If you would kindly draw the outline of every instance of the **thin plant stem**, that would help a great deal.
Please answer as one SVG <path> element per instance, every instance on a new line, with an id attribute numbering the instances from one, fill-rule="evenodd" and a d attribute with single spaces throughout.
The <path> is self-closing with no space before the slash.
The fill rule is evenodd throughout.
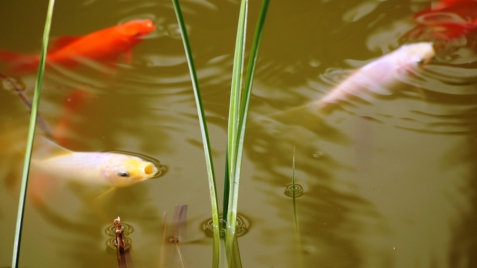
<path id="1" fill-rule="evenodd" d="M 185 237 L 187 218 L 187 210 L 188 206 L 186 205 L 176 205 L 174 214 L 173 218 L 171 236 L 172 234 L 173 241 L 171 241 L 175 244 L 176 248 L 182 268 L 186 267 L 184 260 L 182 256 L 182 252 L 179 246 L 179 243 L 183 243 L 186 239 Z"/>
<path id="2" fill-rule="evenodd" d="M 22 178 L 19 202 L 14 243 L 12 262 L 12 267 L 17 268 L 19 263 L 22 231 L 24 216 L 25 204 L 28 181 L 31 158 L 38 112 L 44 72 L 46 59 L 49 36 L 54 5 L 55 0 L 49 0 L 49 2 L 42 41 L 42 45 L 38 70 L 31 112 L 28 135 L 25 155 Z"/>
<path id="3" fill-rule="evenodd" d="M 297 189 L 295 176 L 296 164 L 296 154 L 295 145 L 293 148 L 292 173 L 292 198 L 294 222 L 295 230 L 295 237 L 296 251 L 298 258 L 297 263 L 297 267 L 303 267 L 302 248 L 301 238 L 300 234 L 300 230 L 298 222 L 297 204 L 296 200 L 297 196 L 296 195 Z"/>
<path id="4" fill-rule="evenodd" d="M 185 263 L 182 256 L 181 251 L 179 247 L 179 242 L 174 242 L 175 245 L 177 250 L 180 261 L 182 268 L 185 268 Z"/>
<path id="5" fill-rule="evenodd" d="M 220 228 L 218 202 L 213 161 L 211 152 L 207 126 L 199 85 L 194 62 L 186 28 L 179 2 L 179 0 L 172 0 L 177 18 L 180 28 L 183 42 L 191 77 L 198 114 L 205 155 L 208 178 L 213 222 L 213 237 L 214 241 L 213 246 L 213 267 L 219 267 L 220 249 Z"/>
<path id="6" fill-rule="evenodd" d="M 16 84 L 8 77 L 2 74 L 0 74 L 0 79 L 3 79 L 5 83 L 9 84 L 10 87 L 14 89 L 17 94 L 20 98 L 25 104 L 30 112 L 32 111 L 32 104 L 30 100 L 27 95 L 23 92 L 23 89 L 18 88 Z M 47 137 L 53 140 L 55 139 L 46 122 L 39 113 L 37 116 L 38 125 L 42 130 Z"/>
<path id="7" fill-rule="evenodd" d="M 293 149 L 292 174 L 292 195 L 293 205 L 294 219 L 295 229 L 297 233 L 299 233 L 299 229 L 297 216 L 296 197 L 296 192 L 297 186 L 296 188 L 295 173 L 295 146 Z"/>
<path id="8" fill-rule="evenodd" d="M 163 222 L 162 237 L 160 254 L 159 267 L 161 268 L 165 268 L 165 254 L 167 235 L 167 225 L 166 227 L 167 219 L 167 212 L 164 212 L 163 217 Z"/>

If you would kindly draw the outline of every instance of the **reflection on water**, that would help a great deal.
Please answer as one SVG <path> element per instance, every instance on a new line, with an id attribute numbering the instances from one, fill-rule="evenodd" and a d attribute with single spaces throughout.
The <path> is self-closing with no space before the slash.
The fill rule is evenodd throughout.
<path id="1" fill-rule="evenodd" d="M 245 235 L 250 227 L 250 220 L 245 217 L 245 216 L 239 214 L 237 215 L 236 226 L 236 230 L 235 235 L 238 237 Z M 212 218 L 208 218 L 202 225 L 202 229 L 208 237 L 213 237 L 213 222 Z M 221 229 L 220 235 L 223 239 L 225 236 L 225 229 Z M 222 217 L 223 216 L 220 216 L 219 221 L 225 227 L 225 223 Z"/>
<path id="2" fill-rule="evenodd" d="M 301 185 L 297 184 L 293 185 L 294 184 L 287 186 L 284 192 L 285 195 L 291 197 L 299 197 L 303 195 L 303 188 Z"/>
<path id="3" fill-rule="evenodd" d="M 115 224 L 112 224 L 105 229 L 105 233 L 109 236 L 112 237 L 106 241 L 106 246 L 108 251 L 112 253 L 116 253 L 118 245 L 117 244 L 117 235 L 116 228 Z M 125 247 L 124 248 L 125 250 L 129 250 L 132 245 L 132 240 L 126 236 L 128 236 L 134 231 L 133 227 L 129 225 L 124 223 L 120 223 L 120 228 L 121 226 L 120 232 L 122 236 L 123 242 Z M 116 219 L 115 222 L 116 224 Z"/>
<path id="4" fill-rule="evenodd" d="M 475 188 L 477 80 L 475 44 L 462 39 L 439 45 L 436 58 L 420 72 L 400 82 L 390 95 L 384 96 L 366 92 L 367 102 L 348 98 L 325 113 L 314 103 L 357 69 L 408 42 L 403 37 L 414 25 L 412 13 L 430 6 L 426 1 L 369 1 L 312 1 L 273 3 L 270 8 L 259 59 L 252 101 L 251 120 L 247 131 L 239 203 L 246 232 L 239 240 L 244 267 L 313 267 L 474 267 L 477 262 L 475 256 Z M 156 22 L 156 31 L 133 49 L 130 62 L 122 58 L 113 67 L 86 60 L 77 69 L 51 68 L 47 70 L 40 112 L 54 131 L 65 115 L 64 102 L 74 90 L 81 89 L 93 94 L 68 115 L 69 123 L 64 132 L 67 148 L 76 151 L 128 151 L 150 156 L 168 165 L 167 173 L 157 179 L 104 194 L 107 189 L 67 183 L 32 172 L 28 197 L 20 265 L 27 267 L 117 267 L 114 254 L 107 253 L 104 242 L 111 238 L 103 230 L 120 215 L 135 231 L 126 236 L 134 242 L 130 252 L 135 267 L 160 267 L 165 213 L 171 214 L 176 203 L 187 205 L 187 238 L 180 242 L 181 260 L 174 250 L 166 261 L 174 266 L 210 267 L 213 240 L 206 233 L 210 210 L 208 188 L 196 110 L 181 42 L 175 30 L 177 23 L 170 3 L 150 1 L 81 1 L 74 3 L 57 3 L 51 36 L 82 35 L 132 19 L 149 18 Z M 238 6 L 236 2 L 196 1 L 183 3 L 201 84 L 217 170 L 216 174 L 223 174 L 229 84 Z M 1 87 L 0 95 L 0 234 L 4 238 L 0 244 L 0 266 L 9 266 L 11 255 L 23 151 L 29 112 L 17 95 Z M 38 7 L 18 1 L 1 1 L 0 6 L 0 50 L 33 53 L 38 49 L 47 1 L 38 2 Z M 292 199 L 283 192 L 291 184 L 293 147 L 297 149 L 295 178 L 303 193 L 296 201 L 300 240 L 296 239 Z M 13 77 L 26 88 L 26 94 L 31 97 L 35 76 L 31 74 Z M 258 12 L 258 1 L 249 7 L 252 24 Z"/>

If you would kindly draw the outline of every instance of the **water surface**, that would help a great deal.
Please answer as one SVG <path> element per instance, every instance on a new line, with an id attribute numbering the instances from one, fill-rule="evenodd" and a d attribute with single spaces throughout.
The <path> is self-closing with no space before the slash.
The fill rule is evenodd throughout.
<path id="1" fill-rule="evenodd" d="M 415 78 L 405 81 L 393 95 L 386 97 L 372 95 L 372 101 L 349 100 L 325 114 L 308 104 L 322 97 L 353 70 L 407 42 L 402 36 L 413 27 L 412 13 L 430 6 L 429 1 L 308 1 L 271 3 L 257 67 L 240 189 L 239 211 L 249 225 L 246 233 L 239 240 L 243 267 L 465 267 L 475 267 L 475 183 L 477 87 L 476 54 L 471 42 L 461 42 L 441 53 Z M 97 96 L 82 103 L 66 133 L 68 149 L 78 151 L 124 150 L 154 157 L 170 168 L 163 177 L 115 191 L 98 202 L 94 201 L 104 190 L 76 184 L 71 185 L 33 172 L 27 202 L 20 265 L 26 267 L 117 267 L 115 254 L 107 251 L 108 235 L 104 232 L 117 216 L 135 229 L 127 236 L 132 240 L 131 255 L 135 267 L 181 267 L 178 254 L 171 243 L 163 244 L 163 225 L 171 222 L 176 204 L 187 205 L 187 237 L 180 244 L 183 260 L 187 267 L 207 267 L 211 266 L 212 240 L 202 229 L 204 222 L 211 218 L 204 157 L 193 95 L 172 4 L 167 1 L 86 1 L 56 2 L 51 37 L 78 36 L 136 18 L 152 18 L 157 24 L 156 32 L 133 49 L 132 62 L 120 60 L 113 73 L 91 66 L 69 69 L 47 69 L 41 105 L 41 114 L 53 130 L 62 118 L 65 99 L 74 90 L 83 89 Z M 239 6 L 237 1 L 187 1 L 182 3 L 199 74 L 220 187 L 223 169 L 233 45 Z M 1 88 L 0 93 L 0 166 L 0 235 L 0 266 L 10 266 L 24 144 L 29 116 L 27 108 L 14 93 Z M 35 53 L 39 50 L 47 2 L 41 1 L 2 1 L 0 5 L 0 49 L 22 53 Z M 295 232 L 292 199 L 283 193 L 291 181 L 293 147 L 297 149 L 295 178 L 305 191 L 297 200 L 299 233 Z M 34 74 L 18 77 L 32 94 Z M 250 24 L 254 23 L 260 4 L 253 2 L 250 6 Z"/>

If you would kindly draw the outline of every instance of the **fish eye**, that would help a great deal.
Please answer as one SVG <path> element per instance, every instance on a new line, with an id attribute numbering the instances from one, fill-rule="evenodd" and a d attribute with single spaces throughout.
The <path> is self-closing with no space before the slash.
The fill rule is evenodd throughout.
<path id="1" fill-rule="evenodd" d="M 121 177 L 128 177 L 130 176 L 129 172 L 128 172 L 124 170 L 119 170 L 121 171 L 118 171 L 117 175 Z"/>
<path id="2" fill-rule="evenodd" d="M 416 58 L 414 61 L 417 67 L 418 66 L 422 66 L 426 64 L 430 61 L 430 59 L 425 57 L 418 57 L 420 58 Z"/>

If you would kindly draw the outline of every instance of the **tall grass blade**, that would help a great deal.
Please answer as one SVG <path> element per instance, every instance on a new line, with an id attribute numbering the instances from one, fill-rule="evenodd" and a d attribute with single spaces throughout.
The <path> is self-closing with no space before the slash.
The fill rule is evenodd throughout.
<path id="1" fill-rule="evenodd" d="M 247 14 L 248 6 L 248 0 L 242 0 L 241 3 L 235 48 L 233 68 L 231 88 L 231 94 L 229 110 L 228 133 L 228 143 L 227 147 L 228 159 L 228 168 L 229 174 L 233 179 L 233 174 L 235 171 L 237 143 L 239 122 L 240 118 L 240 105 L 242 90 L 242 80 L 244 60 L 244 56 L 246 33 Z"/>
<path id="2" fill-rule="evenodd" d="M 201 97 L 199 85 L 194 62 L 185 24 L 179 2 L 179 0 L 172 0 L 177 18 L 180 28 L 185 51 L 190 72 L 198 114 L 204 148 L 204 151 L 208 176 L 209 188 L 212 212 L 213 226 L 213 267 L 219 267 L 220 249 L 220 228 L 218 204 L 216 185 L 213 162 L 208 134 L 207 125 Z"/>
<path id="3" fill-rule="evenodd" d="M 243 97 L 244 95 L 245 97 L 241 107 L 240 114 L 242 115 L 239 127 L 241 131 L 241 136 L 244 137 L 245 133 L 245 123 L 247 119 L 248 111 L 253 83 L 253 80 L 255 72 L 259 49 L 264 27 L 269 4 L 270 0 L 263 0 L 261 9 L 257 23 L 254 37 L 248 63 L 246 76 L 245 77 Z"/>
<path id="4" fill-rule="evenodd" d="M 226 152 L 225 157 L 226 155 L 225 164 L 224 180 L 223 197 L 223 205 L 222 209 L 223 209 L 222 213 L 223 217 L 223 223 L 226 223 L 227 219 L 228 211 L 229 198 L 230 188 L 230 179 L 228 161 L 228 149 L 226 149 Z M 228 142 L 227 145 L 228 147 Z"/>
<path id="5" fill-rule="evenodd" d="M 236 225 L 237 209 L 239 182 L 235 180 L 237 153 L 237 142 L 239 130 L 240 113 L 240 105 L 242 90 L 242 81 L 245 45 L 247 16 L 248 4 L 248 0 L 242 0 L 240 9 L 235 49 L 234 58 L 232 78 L 228 125 L 227 150 L 227 157 L 228 161 L 227 165 L 229 185 L 229 200 L 227 208 L 226 222 L 226 228 L 225 241 L 226 245 L 227 261 L 229 268 L 236 267 L 241 267 L 241 263 L 235 263 L 234 252 L 238 250 L 236 247 Z"/>
<path id="6" fill-rule="evenodd" d="M 30 119 L 28 135 L 25 155 L 22 178 L 16 226 L 12 262 L 12 267 L 17 268 L 20 257 L 20 251 L 22 231 L 26 196 L 28 181 L 32 150 L 38 112 L 45 65 L 49 36 L 54 5 L 55 0 L 50 0 L 49 2 L 42 41 L 42 45 L 40 57 L 39 67 L 37 75 Z"/>
<path id="7" fill-rule="evenodd" d="M 246 14 L 247 5 L 247 1 L 242 1 L 241 11 L 239 19 L 239 29 L 237 32 L 236 52 L 234 60 L 234 69 L 242 68 L 239 74 L 234 73 L 234 77 L 240 80 L 232 84 L 231 105 L 229 117 L 229 143 L 228 150 L 236 149 L 228 154 L 229 161 L 227 169 L 229 173 L 230 188 L 229 195 L 226 236 L 227 250 L 229 262 L 229 267 L 236 267 L 230 265 L 233 263 L 238 267 L 242 265 L 236 262 L 237 258 L 232 258 L 239 253 L 235 234 L 237 211 L 240 173 L 246 125 L 253 81 L 260 43 L 269 3 L 269 0 L 264 0 L 257 24 L 247 68 L 243 91 L 239 87 L 235 93 L 234 88 L 242 85 L 243 61 L 243 52 L 245 44 L 245 30 L 240 27 L 246 27 L 247 13 Z M 233 110 L 232 105 L 237 105 Z"/>

